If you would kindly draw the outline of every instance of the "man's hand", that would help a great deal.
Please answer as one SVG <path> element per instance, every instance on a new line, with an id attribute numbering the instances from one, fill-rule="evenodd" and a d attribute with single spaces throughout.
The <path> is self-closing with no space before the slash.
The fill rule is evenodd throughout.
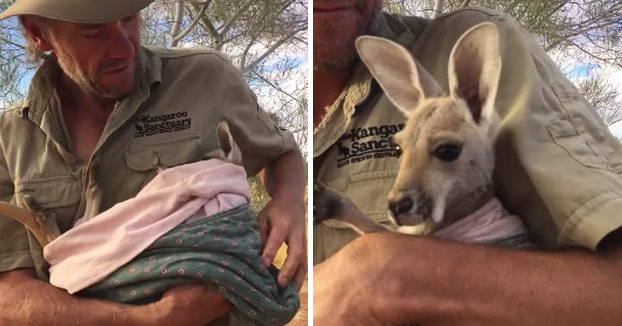
<path id="1" fill-rule="evenodd" d="M 161 300 L 150 305 L 144 306 L 148 313 L 155 317 L 156 323 L 153 325 L 169 325 L 200 326 L 205 325 L 229 312 L 232 306 L 221 294 L 202 285 L 198 284 L 175 287 L 165 292 Z"/>
<path id="2" fill-rule="evenodd" d="M 304 193 L 306 177 L 301 153 L 295 148 L 276 157 L 260 174 L 261 179 L 271 199 L 259 215 L 259 227 L 263 245 L 262 260 L 265 267 L 269 267 L 282 243 L 285 242 L 288 246 L 288 255 L 278 277 L 278 286 L 285 287 L 292 279 L 295 286 L 300 289 L 305 277 L 307 269 L 305 227 L 305 216 Z"/>
<path id="3" fill-rule="evenodd" d="M 306 250 L 305 227 L 305 206 L 301 198 L 298 200 L 293 199 L 289 200 L 277 198 L 273 198 L 268 203 L 259 215 L 259 226 L 263 247 L 262 259 L 264 266 L 268 267 L 273 261 L 280 246 L 284 242 L 288 245 L 287 254 L 287 258 L 279 274 L 278 281 L 279 286 L 283 287 L 287 285 L 292 278 L 297 289 L 300 289 L 307 272 Z"/>

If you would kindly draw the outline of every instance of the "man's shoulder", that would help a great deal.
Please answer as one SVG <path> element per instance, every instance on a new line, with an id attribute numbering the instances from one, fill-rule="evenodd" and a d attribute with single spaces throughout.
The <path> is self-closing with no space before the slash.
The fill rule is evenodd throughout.
<path id="1" fill-rule="evenodd" d="M 511 16 L 505 13 L 492 9 L 477 7 L 467 7 L 444 13 L 432 19 L 427 19 L 415 16 L 408 16 L 395 14 L 390 16 L 399 21 L 412 31 L 422 31 L 422 27 L 427 32 L 439 30 L 458 31 L 462 32 L 474 25 L 485 22 L 493 22 L 498 25 L 503 25 L 512 20 Z"/>
<path id="2" fill-rule="evenodd" d="M 435 18 L 437 20 L 442 20 L 451 17 L 465 17 L 484 18 L 486 17 L 493 18 L 505 17 L 509 15 L 493 9 L 478 7 L 467 7 L 444 13 Z"/>
<path id="3" fill-rule="evenodd" d="M 25 111 L 24 109 L 28 106 L 26 100 L 18 100 L 7 104 L 3 105 L 5 106 L 0 106 L 0 123 L 9 120 L 14 120 L 22 117 Z"/>
<path id="4" fill-rule="evenodd" d="M 184 59 L 183 61 L 191 60 L 204 61 L 214 61 L 217 63 L 227 63 L 231 60 L 226 55 L 219 51 L 209 48 L 176 48 L 172 49 L 159 47 L 146 47 L 152 54 L 164 61 L 172 62 L 180 59 Z"/>
<path id="5" fill-rule="evenodd" d="M 515 21 L 509 14 L 492 9 L 477 7 L 468 7 L 441 14 L 433 20 L 434 24 L 438 26 L 445 26 L 448 28 L 464 26 L 466 27 L 485 22 L 492 22 L 501 27 L 506 28 L 516 28 Z"/>
<path id="6" fill-rule="evenodd" d="M 160 67 L 162 76 L 169 81 L 174 80 L 185 79 L 204 78 L 208 76 L 213 79 L 224 78 L 224 76 L 229 74 L 237 69 L 230 59 L 226 55 L 219 51 L 207 48 L 179 48 L 171 49 L 151 47 L 145 47 L 152 59 L 152 62 L 158 62 Z M 154 61 L 154 57 L 158 59 Z"/>
<path id="7" fill-rule="evenodd" d="M 486 20 L 504 18 L 509 17 L 509 15 L 505 13 L 493 9 L 478 7 L 467 7 L 443 13 L 437 17 L 431 19 L 429 18 L 423 18 L 419 16 L 415 16 L 395 14 L 391 14 L 391 16 L 400 20 L 407 22 L 415 22 L 420 23 L 424 21 L 428 23 L 442 23 L 446 21 L 455 19 L 478 20 Z"/>
<path id="8" fill-rule="evenodd" d="M 26 135 L 31 134 L 30 128 L 34 125 L 30 123 L 24 123 L 27 121 L 28 109 L 28 104 L 26 100 L 19 100 L 3 106 L 0 106 L 0 146 L 6 139 L 15 139 L 16 135 Z"/>

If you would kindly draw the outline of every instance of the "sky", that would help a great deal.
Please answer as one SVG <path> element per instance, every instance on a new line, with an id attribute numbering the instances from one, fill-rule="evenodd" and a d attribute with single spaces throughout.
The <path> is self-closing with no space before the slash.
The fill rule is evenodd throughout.
<path id="1" fill-rule="evenodd" d="M 609 125 L 609 129 L 613 135 L 620 139 L 622 139 L 622 121 L 620 122 L 618 122 L 610 126 Z"/>

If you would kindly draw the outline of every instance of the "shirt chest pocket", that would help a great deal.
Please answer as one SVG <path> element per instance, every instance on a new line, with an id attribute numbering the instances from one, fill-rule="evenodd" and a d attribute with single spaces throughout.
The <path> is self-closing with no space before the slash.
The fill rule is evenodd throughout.
<path id="1" fill-rule="evenodd" d="M 63 232 L 70 228 L 75 218 L 83 189 L 81 181 L 73 175 L 45 177 L 21 180 L 15 184 L 15 200 L 18 205 L 22 207 L 27 207 L 24 202 L 24 197 L 28 196 L 36 202 L 40 206 L 47 211 L 52 212 L 55 217 L 60 230 Z"/>
<path id="2" fill-rule="evenodd" d="M 126 163 L 132 170 L 141 172 L 152 171 L 156 171 L 158 167 L 167 168 L 196 161 L 205 153 L 201 153 L 201 138 L 196 135 L 192 135 L 174 139 L 164 139 L 153 141 L 137 142 L 132 144 L 125 149 L 125 153 Z"/>
<path id="3" fill-rule="evenodd" d="M 368 217 L 377 222 L 389 222 L 387 196 L 393 185 L 398 172 L 398 170 L 387 170 L 381 171 L 360 173 L 330 181 L 325 183 L 330 187 L 334 189 L 341 194 L 351 199 L 354 204 Z M 323 222 L 329 226 L 340 228 L 346 228 L 348 226 L 338 221 L 330 220 Z"/>

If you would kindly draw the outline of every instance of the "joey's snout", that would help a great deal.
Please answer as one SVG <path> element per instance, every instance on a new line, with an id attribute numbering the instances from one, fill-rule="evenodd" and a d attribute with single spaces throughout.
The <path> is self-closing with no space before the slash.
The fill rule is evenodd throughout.
<path id="1" fill-rule="evenodd" d="M 401 226 L 402 224 L 399 217 L 400 215 L 404 215 L 411 211 L 415 202 L 409 196 L 405 196 L 395 200 L 389 200 L 388 204 L 391 214 L 395 221 L 398 226 Z"/>
<path id="2" fill-rule="evenodd" d="M 419 193 L 399 192 L 395 191 L 390 193 L 388 197 L 388 208 L 390 213 L 390 217 L 397 226 L 411 226 L 420 224 L 431 218 L 432 213 L 434 206 L 434 202 L 431 197 L 423 193 Z"/>

